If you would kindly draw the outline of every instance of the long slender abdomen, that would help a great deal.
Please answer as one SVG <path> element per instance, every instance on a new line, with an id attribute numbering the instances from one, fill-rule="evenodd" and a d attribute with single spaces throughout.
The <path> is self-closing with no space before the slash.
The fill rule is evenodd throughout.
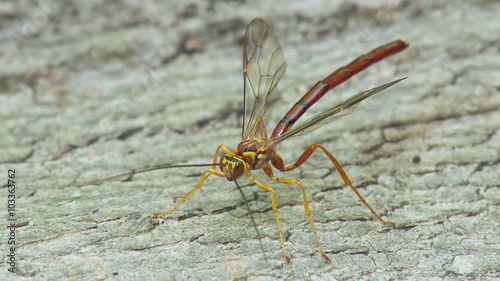
<path id="1" fill-rule="evenodd" d="M 345 66 L 340 68 L 322 80 L 317 83 L 293 106 L 277 125 L 272 134 L 271 139 L 278 137 L 287 131 L 307 110 L 311 106 L 316 102 L 327 92 L 331 89 L 346 81 L 356 74 L 373 64 L 391 55 L 399 52 L 405 49 L 408 45 L 407 41 L 397 40 L 377 48 L 368 53 L 357 58 Z"/>

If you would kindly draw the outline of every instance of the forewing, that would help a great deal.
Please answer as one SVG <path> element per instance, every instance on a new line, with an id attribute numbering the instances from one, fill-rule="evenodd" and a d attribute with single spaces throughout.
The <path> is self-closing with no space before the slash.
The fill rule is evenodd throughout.
<path id="1" fill-rule="evenodd" d="M 289 131 L 277 138 L 267 144 L 269 146 L 274 146 L 286 139 L 308 133 L 345 115 L 352 113 L 360 102 L 365 99 L 397 83 L 407 78 L 405 77 L 379 86 L 359 93 L 351 97 L 342 103 L 332 108 L 314 116 L 298 125 Z"/>
<path id="2" fill-rule="evenodd" d="M 269 26 L 263 19 L 257 18 L 250 23 L 247 28 L 244 40 L 243 59 L 244 85 L 244 114 L 242 134 L 242 139 L 253 139 L 259 131 L 259 124 L 262 120 L 265 124 L 272 110 L 273 93 L 276 91 L 276 86 L 286 70 L 286 64 L 283 51 L 275 35 Z"/>

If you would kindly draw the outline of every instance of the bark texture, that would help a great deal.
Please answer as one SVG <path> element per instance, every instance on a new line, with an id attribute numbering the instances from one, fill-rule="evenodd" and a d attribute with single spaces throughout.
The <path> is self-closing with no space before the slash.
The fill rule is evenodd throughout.
<path id="1" fill-rule="evenodd" d="M 16 229 L 16 274 L 9 274 L 7 262 L 1 262 L 0 279 L 8 279 L 167 280 L 313 280 L 442 278 L 446 280 L 498 277 L 500 242 L 499 234 L 500 170 L 500 42 L 498 37 L 500 5 L 497 1 L 350 1 L 333 5 L 333 1 L 234 1 L 18 1 L 0 3 L 0 166 L 5 186 L 0 190 L 3 214 L 7 214 L 7 170 L 16 170 L 16 218 L 29 224 Z M 287 163 L 293 163 L 308 145 L 321 143 L 335 155 L 366 200 L 386 219 L 399 225 L 393 230 L 379 223 L 344 184 L 327 158 L 318 152 L 296 171 L 276 176 L 300 179 L 307 189 L 313 218 L 331 264 L 323 263 L 304 213 L 299 188 L 275 184 L 285 237 L 292 264 L 284 264 L 269 195 L 247 180 L 240 180 L 262 235 L 266 262 L 240 195 L 232 182 L 210 177 L 199 192 L 157 226 L 150 222 L 151 215 L 173 207 L 172 197 L 186 194 L 197 182 L 204 168 L 173 169 L 137 175 L 131 180 L 76 187 L 82 183 L 142 167 L 163 164 L 209 163 L 218 144 L 236 147 L 240 136 L 242 95 L 241 62 L 242 39 L 246 25 L 255 17 L 263 17 L 274 29 L 287 57 L 288 69 L 279 86 L 279 98 L 268 131 L 312 84 L 356 57 L 396 38 L 406 39 L 412 45 L 406 50 L 368 69 L 326 95 L 310 112 L 317 113 L 356 93 L 404 76 L 410 78 L 360 104 L 356 112 L 311 134 L 285 142 L 277 148 Z M 9 230 L 2 230 L 2 257 L 7 261 Z M 261 171 L 253 176 L 269 183 Z"/>

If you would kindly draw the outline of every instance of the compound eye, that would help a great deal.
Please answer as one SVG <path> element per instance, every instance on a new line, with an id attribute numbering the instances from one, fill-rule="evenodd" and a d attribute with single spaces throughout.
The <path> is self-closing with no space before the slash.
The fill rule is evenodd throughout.
<path id="1" fill-rule="evenodd" d="M 243 164 L 242 160 L 235 157 L 229 156 L 225 156 L 223 159 L 221 164 L 222 170 L 228 180 L 232 181 L 240 177 L 244 174 L 246 168 L 244 162 Z"/>
<path id="2" fill-rule="evenodd" d="M 234 163 L 234 165 L 231 173 L 233 177 L 233 179 L 236 179 L 240 177 L 244 174 L 245 170 L 245 166 L 242 162 L 242 161 L 238 159 L 237 161 L 235 158 Z"/>

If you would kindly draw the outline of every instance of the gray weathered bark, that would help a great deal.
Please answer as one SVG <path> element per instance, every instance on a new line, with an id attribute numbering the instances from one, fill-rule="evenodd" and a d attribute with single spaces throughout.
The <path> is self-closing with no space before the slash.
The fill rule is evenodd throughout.
<path id="1" fill-rule="evenodd" d="M 0 50 L 1 174 L 6 185 L 8 168 L 16 171 L 16 217 L 29 225 L 16 229 L 17 254 L 16 275 L 9 274 L 6 262 L 1 264 L 0 278 L 75 279 L 222 279 L 408 279 L 412 277 L 481 278 L 498 276 L 499 259 L 500 111 L 499 3 L 494 1 L 435 3 L 424 1 L 369 5 L 359 1 L 332 6 L 331 2 L 290 1 L 249 4 L 227 2 L 183 1 L 181 5 L 163 1 L 133 3 L 62 1 L 25 1 L 0 4 Z M 271 126 L 311 85 L 344 64 L 379 45 L 398 38 L 409 40 L 411 48 L 366 70 L 327 95 L 309 111 L 317 113 L 358 92 L 406 75 L 410 78 L 363 102 L 354 114 L 303 137 L 288 141 L 277 147 L 287 163 L 292 163 L 309 144 L 321 143 L 335 155 L 366 199 L 384 218 L 397 224 L 397 229 L 386 228 L 376 220 L 343 183 L 328 159 L 319 152 L 294 172 L 276 175 L 300 179 L 307 188 L 313 218 L 331 264 L 323 263 L 305 217 L 299 188 L 275 184 L 287 247 L 293 263 L 284 264 L 269 195 L 247 180 L 241 180 L 261 233 L 268 261 L 264 259 L 240 195 L 232 182 L 210 177 L 200 191 L 156 227 L 150 223 L 151 215 L 173 207 L 172 197 L 187 193 L 195 185 L 204 168 L 173 169 L 137 175 L 130 181 L 76 187 L 76 185 L 136 168 L 161 164 L 209 163 L 218 144 L 224 143 L 232 148 L 239 142 L 242 83 L 241 75 L 241 40 L 246 25 L 255 17 L 265 17 L 280 39 L 289 67 L 280 85 L 279 100 Z M 9 245 L 6 232 L 1 240 L 4 262 Z M 7 187 L 0 190 L 2 202 L 7 202 Z M 259 170 L 253 176 L 270 183 Z"/>

